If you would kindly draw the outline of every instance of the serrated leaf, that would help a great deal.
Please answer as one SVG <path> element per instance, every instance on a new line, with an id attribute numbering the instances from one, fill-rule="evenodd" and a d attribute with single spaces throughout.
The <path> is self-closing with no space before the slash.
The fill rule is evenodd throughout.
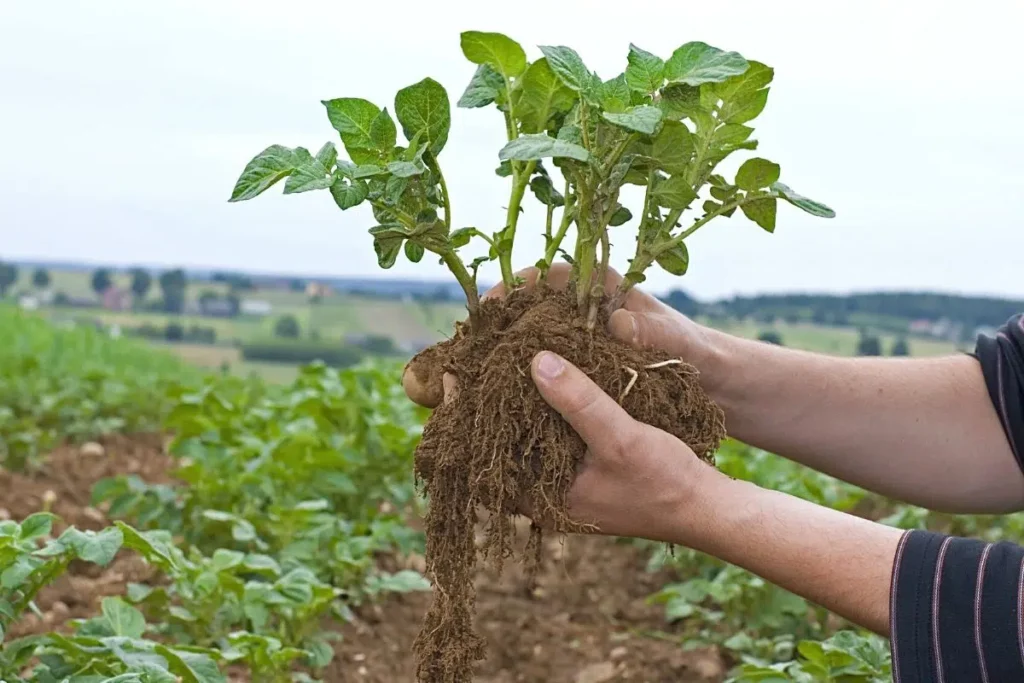
<path id="1" fill-rule="evenodd" d="M 312 156 L 306 149 L 299 147 L 294 150 L 296 165 L 295 169 L 287 179 L 284 188 L 284 194 L 298 193 L 329 188 L 334 180 L 329 170 L 319 159 Z"/>
<path id="2" fill-rule="evenodd" d="M 525 134 L 507 143 L 499 153 L 499 159 L 504 160 L 530 161 L 550 157 L 561 157 L 575 159 L 579 161 L 588 161 L 590 157 L 589 152 L 581 146 L 551 137 L 543 133 L 536 134 Z"/>
<path id="3" fill-rule="evenodd" d="M 115 636 L 134 638 L 140 638 L 144 633 L 146 624 L 142 613 L 119 597 L 105 597 L 101 603 L 101 610 Z"/>
<path id="4" fill-rule="evenodd" d="M 387 156 L 395 146 L 397 141 L 397 130 L 394 121 L 385 107 L 374 119 L 370 126 L 369 135 L 374 148 L 382 153 L 382 155 Z"/>
<path id="5" fill-rule="evenodd" d="M 626 80 L 624 73 L 603 83 L 601 87 L 601 106 L 607 112 L 622 112 L 630 105 L 632 94 Z"/>
<path id="6" fill-rule="evenodd" d="M 652 193 L 652 198 L 657 205 L 672 209 L 685 209 L 697 197 L 691 185 L 683 176 L 673 176 L 656 184 Z"/>
<path id="7" fill-rule="evenodd" d="M 740 208 L 746 217 L 757 224 L 769 233 L 773 233 L 775 228 L 776 223 L 777 201 L 775 197 L 764 197 L 766 198 L 754 200 L 741 204 Z"/>
<path id="8" fill-rule="evenodd" d="M 390 162 L 387 166 L 387 170 L 394 176 L 400 178 L 406 178 L 422 174 L 424 170 L 421 166 L 409 161 Z"/>
<path id="9" fill-rule="evenodd" d="M 371 126 L 380 113 L 380 108 L 367 100 L 359 98 L 337 98 L 322 101 L 332 126 L 339 132 L 347 152 L 352 161 L 358 164 L 374 163 L 381 157 L 370 133 Z"/>
<path id="10" fill-rule="evenodd" d="M 665 64 L 665 75 L 669 83 L 682 83 L 693 86 L 697 86 L 706 83 L 720 82 L 743 73 L 749 68 L 748 62 L 737 52 L 726 52 L 702 42 L 695 41 L 683 45 L 675 51 Z"/>
<path id="11" fill-rule="evenodd" d="M 669 249 L 661 253 L 655 258 L 659 266 L 671 274 L 678 276 L 684 275 L 688 268 L 688 260 L 689 262 L 688 250 L 684 242 L 680 242 Z"/>
<path id="12" fill-rule="evenodd" d="M 433 155 L 437 156 L 445 146 L 450 128 L 450 106 L 447 93 L 441 84 L 429 77 L 417 83 L 402 89 L 397 94 L 395 100 L 395 111 L 407 139 L 411 141 L 419 134 L 426 143 Z"/>
<path id="13" fill-rule="evenodd" d="M 340 209 L 345 210 L 356 206 L 362 203 L 368 195 L 368 187 L 364 181 L 360 180 L 354 180 L 350 181 L 342 176 L 337 176 L 330 188 L 332 196 Z"/>
<path id="14" fill-rule="evenodd" d="M 469 84 L 458 101 L 457 106 L 461 108 L 477 108 L 485 106 L 496 101 L 505 88 L 505 82 L 502 75 L 486 64 L 481 64 L 477 68 Z"/>
<path id="15" fill-rule="evenodd" d="M 601 81 L 586 66 L 576 51 L 566 46 L 540 46 L 541 51 L 547 59 L 550 67 L 559 79 L 570 89 L 581 94 L 593 104 L 599 104 Z"/>
<path id="16" fill-rule="evenodd" d="M 621 127 L 647 135 L 653 135 L 657 130 L 663 115 L 661 109 L 655 106 L 647 105 L 633 107 L 621 113 L 603 112 L 603 117 L 610 122 Z"/>
<path id="17" fill-rule="evenodd" d="M 747 191 L 753 191 L 768 187 L 777 181 L 780 176 L 780 165 L 763 158 L 750 158 L 742 164 L 736 174 L 736 185 L 740 188 Z"/>
<path id="18" fill-rule="evenodd" d="M 272 145 L 258 154 L 248 163 L 234 186 L 229 202 L 245 201 L 254 198 L 281 180 L 289 176 L 296 169 L 296 158 L 292 149 L 279 145 Z"/>
<path id="19" fill-rule="evenodd" d="M 516 114 L 522 124 L 522 131 L 528 133 L 540 133 L 547 128 L 548 121 L 553 114 L 570 110 L 574 101 L 573 92 L 561 82 L 551 68 L 546 58 L 540 58 L 528 67 L 520 80 L 520 92 L 516 107 Z"/>
<path id="20" fill-rule="evenodd" d="M 620 205 L 612 215 L 608 225 L 616 227 L 624 224 L 632 219 L 632 214 L 629 209 Z"/>
<path id="21" fill-rule="evenodd" d="M 425 250 L 423 246 L 413 241 L 406 241 L 404 248 L 406 256 L 410 262 L 417 263 L 423 258 Z"/>
<path id="22" fill-rule="evenodd" d="M 461 34 L 461 49 L 468 60 L 476 64 L 487 64 L 508 78 L 519 76 L 526 70 L 527 64 L 525 52 L 519 44 L 504 34 L 475 31 L 466 31 Z"/>
<path id="23" fill-rule="evenodd" d="M 26 540 L 48 535 L 51 531 L 53 522 L 57 516 L 47 512 L 39 512 L 30 515 L 23 520 L 20 524 L 20 538 Z"/>
<path id="24" fill-rule="evenodd" d="M 475 233 L 475 228 L 461 228 L 452 232 L 449 239 L 452 248 L 457 249 L 462 247 L 468 244 Z"/>
<path id="25" fill-rule="evenodd" d="M 784 199 L 795 206 L 814 216 L 830 218 L 835 217 L 835 212 L 830 208 L 822 203 L 816 201 L 803 196 L 794 191 L 786 185 L 780 182 L 776 182 L 772 184 L 770 189 L 778 196 Z"/>
<path id="26" fill-rule="evenodd" d="M 531 180 L 529 184 L 530 189 L 541 203 L 556 207 L 564 205 L 564 196 L 554 188 L 550 180 L 547 176 L 536 175 Z"/>
<path id="27" fill-rule="evenodd" d="M 658 90 L 664 82 L 664 75 L 665 63 L 661 58 L 630 43 L 630 50 L 627 58 L 628 64 L 625 74 L 626 82 L 631 89 L 639 93 L 649 94 Z"/>
<path id="28" fill-rule="evenodd" d="M 679 173 L 686 169 L 693 155 L 695 148 L 692 135 L 686 125 L 680 122 L 670 120 L 664 122 L 662 128 L 654 138 L 652 142 L 651 155 L 655 160 L 658 167 L 669 173 Z"/>

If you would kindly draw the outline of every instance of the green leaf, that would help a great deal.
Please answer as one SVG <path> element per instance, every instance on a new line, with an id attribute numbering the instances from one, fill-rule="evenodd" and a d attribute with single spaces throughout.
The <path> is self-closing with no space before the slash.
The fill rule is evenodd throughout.
<path id="1" fill-rule="evenodd" d="M 329 172 L 336 163 L 338 155 L 337 150 L 333 142 L 326 142 L 317 153 L 316 158 Z"/>
<path id="2" fill-rule="evenodd" d="M 57 516 L 47 512 L 39 512 L 30 515 L 23 520 L 20 525 L 20 538 L 26 540 L 48 535 L 51 531 L 53 522 Z"/>
<path id="3" fill-rule="evenodd" d="M 406 241 L 404 248 L 406 257 L 413 263 L 418 263 L 423 258 L 425 250 L 421 244 L 411 241 Z"/>
<path id="4" fill-rule="evenodd" d="M 759 62 L 751 61 L 747 71 L 713 87 L 715 95 L 722 100 L 719 112 L 719 119 L 727 123 L 744 123 L 757 117 L 765 107 L 769 91 L 767 87 L 774 77 L 773 69 Z"/>
<path id="5" fill-rule="evenodd" d="M 245 557 L 244 553 L 223 548 L 216 549 L 211 558 L 211 565 L 217 571 L 222 571 L 234 568 L 242 564 Z"/>
<path id="6" fill-rule="evenodd" d="M 87 531 L 81 531 L 71 526 L 61 536 L 59 540 L 66 546 L 73 548 L 80 559 L 104 566 L 110 563 L 120 549 L 124 539 L 122 532 L 119 527 L 110 527 L 99 532 Z"/>
<path id="7" fill-rule="evenodd" d="M 450 127 L 450 105 L 447 93 L 441 84 L 430 78 L 426 78 L 421 81 L 398 91 L 395 100 L 395 111 L 407 139 L 411 141 L 417 135 L 427 142 L 430 150 L 436 157 L 446 145 Z"/>
<path id="8" fill-rule="evenodd" d="M 228 202 L 236 202 L 252 199 L 268 189 L 276 183 L 291 174 L 296 169 L 296 158 L 292 149 L 279 145 L 272 145 L 258 154 L 248 163 L 237 181 Z"/>
<path id="9" fill-rule="evenodd" d="M 457 249 L 467 245 L 476 232 L 475 228 L 469 227 L 458 229 L 452 232 L 449 239 L 452 248 Z"/>
<path id="10" fill-rule="evenodd" d="M 36 569 L 36 564 L 31 561 L 28 557 L 19 557 L 0 574 L 0 587 L 10 590 L 15 589 L 23 585 L 28 576 Z"/>
<path id="11" fill-rule="evenodd" d="M 678 276 L 684 275 L 688 268 L 688 263 L 689 259 L 687 247 L 684 242 L 679 242 L 670 249 L 659 254 L 656 259 L 657 264 L 671 274 Z"/>
<path id="12" fill-rule="evenodd" d="M 686 125 L 677 121 L 669 120 L 664 122 L 661 131 L 653 138 L 651 155 L 656 160 L 658 167 L 669 173 L 679 173 L 685 170 L 689 164 L 695 149 L 693 137 Z"/>
<path id="13" fill-rule="evenodd" d="M 294 150 L 296 165 L 294 172 L 287 178 L 284 189 L 284 194 L 289 194 L 329 188 L 333 181 L 329 168 L 325 167 L 321 160 L 312 156 L 306 149 L 299 147 Z"/>
<path id="14" fill-rule="evenodd" d="M 780 182 L 776 182 L 772 184 L 770 189 L 778 196 L 784 199 L 795 206 L 812 215 L 820 217 L 831 218 L 835 217 L 835 212 L 827 206 L 819 202 L 812 200 L 797 193 L 786 185 Z"/>
<path id="15" fill-rule="evenodd" d="M 526 70 L 527 64 L 525 52 L 521 46 L 515 41 L 501 33 L 493 33 L 474 31 L 466 31 L 461 34 L 461 45 L 463 53 L 469 61 L 481 65 L 489 65 L 508 78 L 519 76 Z"/>
<path id="16" fill-rule="evenodd" d="M 101 610 L 115 636 L 119 636 L 131 638 L 141 638 L 144 632 L 146 624 L 142 613 L 119 597 L 105 597 L 101 603 Z"/>
<path id="17" fill-rule="evenodd" d="M 495 170 L 496 175 L 500 177 L 511 177 L 512 173 L 512 167 L 509 161 L 506 160 L 501 162 Z"/>
<path id="18" fill-rule="evenodd" d="M 578 92 L 593 104 L 599 104 L 599 96 L 602 84 L 599 78 L 588 69 L 576 51 L 571 48 L 563 46 L 539 46 L 548 62 L 551 69 L 565 85 L 573 91 Z"/>
<path id="19" fill-rule="evenodd" d="M 413 162 L 407 161 L 390 162 L 387 166 L 387 170 L 396 177 L 401 178 L 406 178 L 422 174 L 425 169 Z"/>
<path id="20" fill-rule="evenodd" d="M 409 179 L 396 176 L 392 176 L 387 181 L 384 192 L 384 197 L 387 202 L 393 205 L 397 205 L 408 187 L 409 183 Z"/>
<path id="21" fill-rule="evenodd" d="M 374 248 L 377 255 L 378 265 L 384 269 L 388 269 L 394 265 L 401 251 L 405 235 L 393 226 L 376 226 L 369 231 L 374 237 Z"/>
<path id="22" fill-rule="evenodd" d="M 766 198 L 754 200 L 741 204 L 740 208 L 746 217 L 756 223 L 769 233 L 773 233 L 775 228 L 776 223 L 777 201 L 775 197 L 764 197 Z"/>
<path id="23" fill-rule="evenodd" d="M 537 160 L 548 157 L 564 157 L 588 162 L 590 156 L 589 152 L 581 146 L 553 138 L 543 133 L 536 134 L 525 134 L 507 143 L 499 153 L 499 159 L 524 161 Z"/>
<path id="24" fill-rule="evenodd" d="M 461 108 L 476 108 L 485 106 L 496 101 L 505 88 L 505 82 L 502 75 L 486 64 L 481 64 L 477 68 L 469 84 L 458 101 L 457 106 Z"/>
<path id="25" fill-rule="evenodd" d="M 564 205 L 564 196 L 554 188 L 548 176 L 536 175 L 531 180 L 529 184 L 530 189 L 541 203 L 556 207 Z"/>
<path id="26" fill-rule="evenodd" d="M 666 118 L 679 119 L 689 117 L 697 120 L 701 117 L 709 117 L 710 115 L 703 106 L 700 99 L 700 88 L 681 84 L 675 84 L 663 88 L 661 92 L 661 99 L 658 104 L 665 113 Z"/>
<path id="27" fill-rule="evenodd" d="M 736 185 L 740 188 L 747 191 L 753 191 L 768 187 L 777 181 L 780 176 L 780 165 L 762 158 L 753 158 L 743 162 L 736 175 Z"/>
<path id="28" fill-rule="evenodd" d="M 385 107 L 374 119 L 370 126 L 369 132 L 369 136 L 374 148 L 386 156 L 394 149 L 397 141 L 397 130 L 394 121 Z"/>
<path id="29" fill-rule="evenodd" d="M 619 206 L 613 214 L 609 222 L 609 226 L 619 226 L 629 221 L 632 217 L 630 210 L 623 206 Z"/>
<path id="30" fill-rule="evenodd" d="M 364 181 L 360 180 L 354 180 L 350 181 L 341 176 L 337 176 L 330 188 L 331 193 L 336 203 L 343 211 L 356 206 L 363 202 L 368 195 L 368 187 Z"/>
<path id="31" fill-rule="evenodd" d="M 737 52 L 726 52 L 702 42 L 695 41 L 686 44 L 677 49 L 665 64 L 665 75 L 669 83 L 683 83 L 694 87 L 705 83 L 724 81 L 730 77 L 744 73 L 749 67 L 748 62 Z"/>
<path id="32" fill-rule="evenodd" d="M 621 113 L 603 112 L 603 117 L 610 122 L 621 127 L 648 135 L 654 135 L 662 119 L 662 112 L 659 107 L 648 105 L 633 107 Z"/>
<path id="33" fill-rule="evenodd" d="M 373 592 L 395 592 L 404 593 L 430 590 L 431 586 L 428 580 L 417 572 L 410 570 L 403 570 L 393 574 L 386 573 L 372 577 L 368 581 Z"/>
<path id="34" fill-rule="evenodd" d="M 683 176 L 673 176 L 656 184 L 652 193 L 652 198 L 658 205 L 673 209 L 685 209 L 697 197 L 688 181 Z"/>
<path id="35" fill-rule="evenodd" d="M 322 101 L 327 110 L 328 117 L 333 127 L 339 132 L 351 160 L 358 164 L 372 163 L 379 160 L 380 156 L 370 132 L 371 127 L 381 110 L 371 102 L 358 98 L 339 98 Z"/>
<path id="36" fill-rule="evenodd" d="M 715 148 L 733 145 L 737 145 L 747 140 L 753 132 L 752 128 L 738 124 L 727 124 L 716 129 L 712 137 L 711 146 Z"/>
<path id="37" fill-rule="evenodd" d="M 522 131 L 528 133 L 538 133 L 546 130 L 549 119 L 554 113 L 569 111 L 574 101 L 573 92 L 563 84 L 550 67 L 547 58 L 541 58 L 531 64 L 520 80 L 520 93 L 516 108 L 516 114 L 522 124 Z"/>
<path id="38" fill-rule="evenodd" d="M 664 82 L 665 63 L 661 58 L 630 43 L 630 48 L 628 56 L 628 66 L 625 72 L 626 82 L 631 89 L 639 93 L 649 94 L 658 90 Z"/>
<path id="39" fill-rule="evenodd" d="M 162 645 L 156 645 L 153 651 L 167 659 L 169 671 L 178 676 L 182 683 L 224 683 L 226 679 L 219 670 L 215 661 L 205 654 L 170 648 Z"/>
<path id="40" fill-rule="evenodd" d="M 621 74 L 603 83 L 601 87 L 601 106 L 607 112 L 623 112 L 630 104 L 632 93 L 626 81 L 625 74 Z"/>

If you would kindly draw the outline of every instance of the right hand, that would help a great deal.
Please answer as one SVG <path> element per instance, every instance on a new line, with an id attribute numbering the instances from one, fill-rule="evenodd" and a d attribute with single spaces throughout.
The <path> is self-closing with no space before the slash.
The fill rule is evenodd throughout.
<path id="1" fill-rule="evenodd" d="M 714 332 L 699 325 L 646 292 L 634 287 L 628 293 L 622 308 L 613 312 L 609 319 L 608 330 L 613 337 L 639 348 L 656 349 L 681 358 L 699 369 L 701 382 L 709 394 L 715 383 L 716 377 L 714 372 L 716 348 L 712 341 Z M 423 386 L 418 378 L 407 368 L 403 375 L 403 387 L 411 400 L 428 408 L 434 408 L 438 403 L 438 397 L 449 396 L 454 388 L 454 378 L 445 375 L 444 388 Z M 554 264 L 550 269 L 547 282 L 552 288 L 562 289 L 567 285 L 572 269 L 568 264 Z M 525 281 L 524 287 L 532 288 L 536 283 L 540 271 L 533 266 L 515 273 Z M 609 268 L 605 283 L 606 292 L 612 294 L 622 280 L 622 275 Z M 503 297 L 505 293 L 504 284 L 498 283 L 484 294 L 482 298 Z"/>

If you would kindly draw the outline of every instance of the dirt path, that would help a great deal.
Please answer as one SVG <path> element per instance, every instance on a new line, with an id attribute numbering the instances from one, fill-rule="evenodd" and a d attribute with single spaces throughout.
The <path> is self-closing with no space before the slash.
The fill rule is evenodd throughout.
<path id="1" fill-rule="evenodd" d="M 683 651 L 678 643 L 638 634 L 668 629 L 659 608 L 646 605 L 644 599 L 669 578 L 645 572 L 647 551 L 613 539 L 597 537 L 570 537 L 563 542 L 556 538 L 546 539 L 543 564 L 534 592 L 527 592 L 525 578 L 517 561 L 509 564 L 500 578 L 490 568 L 477 572 L 477 629 L 488 639 L 487 659 L 478 666 L 477 683 L 604 683 L 612 681 L 636 681 L 642 683 L 718 683 L 724 679 L 726 665 L 714 650 Z M 89 505 L 91 487 L 99 479 L 121 473 L 133 473 L 150 482 L 166 482 L 172 461 L 163 451 L 163 436 L 141 435 L 132 437 L 114 436 L 99 441 L 103 449 L 63 447 L 53 453 L 45 470 L 30 476 L 0 471 L 0 515 L 20 519 L 43 508 L 46 500 L 53 500 L 51 510 L 79 528 L 98 529 L 109 523 L 102 511 Z M 380 604 L 361 607 L 358 622 L 337 626 L 343 637 L 336 647 L 337 656 L 325 674 L 325 682 L 410 683 L 414 676 L 411 646 L 430 598 L 427 594 L 394 596 Z M 101 597 L 123 593 L 127 582 L 144 582 L 154 575 L 137 557 L 124 552 L 106 569 L 75 563 L 67 575 L 41 593 L 37 602 L 44 616 L 29 615 L 11 629 L 10 637 L 59 629 L 69 620 L 97 614 Z"/>

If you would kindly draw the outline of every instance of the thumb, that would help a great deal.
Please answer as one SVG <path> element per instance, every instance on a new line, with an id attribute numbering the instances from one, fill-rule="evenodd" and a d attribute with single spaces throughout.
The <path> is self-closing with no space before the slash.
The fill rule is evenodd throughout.
<path id="1" fill-rule="evenodd" d="M 634 421 L 613 399 L 577 368 L 554 353 L 543 351 L 535 356 L 531 368 L 534 381 L 544 399 L 556 410 L 588 444 L 613 445 L 628 438 L 626 434 L 632 431 Z"/>
<path id="2" fill-rule="evenodd" d="M 637 348 L 661 350 L 673 355 L 686 356 L 690 346 L 688 332 L 677 316 L 648 312 L 640 312 L 618 309 L 611 314 L 607 328 L 612 336 Z"/>

